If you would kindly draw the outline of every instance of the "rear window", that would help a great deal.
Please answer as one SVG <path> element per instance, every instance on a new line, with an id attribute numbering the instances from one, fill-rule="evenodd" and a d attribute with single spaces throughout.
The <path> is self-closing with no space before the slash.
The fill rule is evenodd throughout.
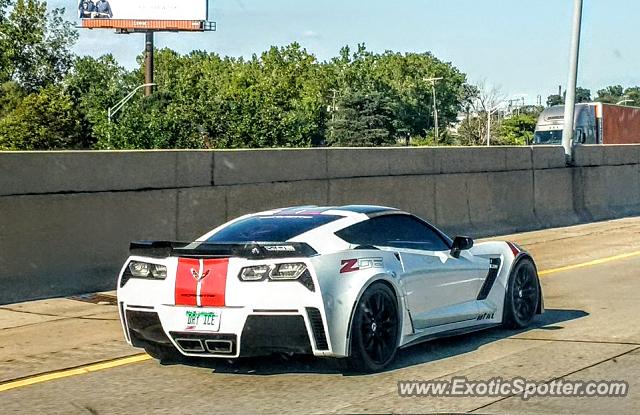
<path id="1" fill-rule="evenodd" d="M 257 216 L 244 219 L 230 225 L 222 229 L 210 237 L 206 242 L 215 243 L 261 242 L 284 242 L 313 229 L 324 225 L 341 218 L 341 216 L 327 215 L 311 215 L 305 216 L 299 215 L 291 216 Z"/>

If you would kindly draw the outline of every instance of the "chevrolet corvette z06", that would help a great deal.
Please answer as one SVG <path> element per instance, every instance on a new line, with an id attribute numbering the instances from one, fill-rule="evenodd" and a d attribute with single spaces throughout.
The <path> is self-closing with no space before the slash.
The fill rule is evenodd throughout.
<path id="1" fill-rule="evenodd" d="M 427 222 L 411 214 L 388 207 L 354 205 L 338 207 L 306 206 L 272 210 L 243 216 L 217 227 L 193 242 L 133 242 L 118 280 L 118 304 L 126 341 L 159 359 L 186 356 L 230 359 L 275 353 L 299 353 L 344 359 L 353 370 L 364 372 L 380 371 L 392 363 L 398 349 L 426 340 L 503 325 L 512 328 L 526 327 L 543 309 L 542 292 L 533 258 L 516 244 L 509 242 L 485 242 L 476 244 L 468 237 L 449 237 Z"/>

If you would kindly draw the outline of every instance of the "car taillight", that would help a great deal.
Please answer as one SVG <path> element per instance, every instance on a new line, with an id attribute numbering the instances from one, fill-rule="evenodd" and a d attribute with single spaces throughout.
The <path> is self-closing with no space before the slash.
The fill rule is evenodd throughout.
<path id="1" fill-rule="evenodd" d="M 240 281 L 261 281 L 266 279 L 277 280 L 297 280 L 304 272 L 307 268 L 304 263 L 282 263 L 284 264 L 250 266 L 242 268 L 239 274 Z"/>
<path id="2" fill-rule="evenodd" d="M 306 265 L 303 263 L 287 263 L 283 264 L 278 264 L 275 268 L 270 276 L 271 279 L 276 280 L 295 280 L 299 278 L 302 273 L 306 270 Z"/>
<path id="3" fill-rule="evenodd" d="M 167 278 L 167 266 L 139 261 L 130 261 L 127 265 L 122 275 L 120 283 L 121 288 L 131 279 L 140 279 L 163 280 Z"/>
<path id="4" fill-rule="evenodd" d="M 133 278 L 144 278 L 165 279 L 167 276 L 167 267 L 163 265 L 153 264 L 144 262 L 136 261 L 131 261 L 128 266 L 128 268 Z"/>
<path id="5" fill-rule="evenodd" d="M 268 265 L 260 265 L 256 266 L 247 267 L 243 268 L 240 272 L 239 277 L 242 281 L 261 281 L 268 277 L 270 273 L 271 269 Z"/>

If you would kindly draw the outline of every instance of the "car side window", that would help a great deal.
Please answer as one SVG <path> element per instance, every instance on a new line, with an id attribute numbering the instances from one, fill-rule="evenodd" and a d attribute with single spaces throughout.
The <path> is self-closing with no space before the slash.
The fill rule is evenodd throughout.
<path id="1" fill-rule="evenodd" d="M 435 251 L 449 250 L 448 245 L 437 232 L 413 216 L 405 215 L 386 215 L 373 218 L 336 232 L 337 236 L 351 244 L 360 245 L 370 245 L 412 249 Z"/>

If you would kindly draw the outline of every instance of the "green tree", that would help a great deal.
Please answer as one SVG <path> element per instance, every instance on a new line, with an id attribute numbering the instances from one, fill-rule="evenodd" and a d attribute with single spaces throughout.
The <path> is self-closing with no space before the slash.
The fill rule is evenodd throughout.
<path id="1" fill-rule="evenodd" d="M 0 0 L 0 84 L 9 81 L 10 71 L 9 73 L 10 63 L 9 48 L 10 40 L 8 36 L 8 9 L 11 3 L 11 0 Z"/>
<path id="2" fill-rule="evenodd" d="M 564 103 L 564 97 L 557 94 L 551 94 L 553 95 L 549 95 L 546 102 L 548 107 L 559 105 L 563 105 Z"/>
<path id="3" fill-rule="evenodd" d="M 618 102 L 623 99 L 624 93 L 624 88 L 618 84 L 613 86 L 609 86 L 597 91 L 597 96 L 596 101 L 606 103 L 612 103 L 614 104 Z"/>
<path id="4" fill-rule="evenodd" d="M 536 124 L 538 118 L 534 115 L 525 113 L 520 113 L 522 114 L 512 116 L 503 120 L 499 128 L 499 144 L 508 145 L 526 145 L 532 142 Z"/>
<path id="5" fill-rule="evenodd" d="M 331 61 L 321 63 L 297 43 L 279 48 L 274 47 L 249 59 L 221 57 L 214 53 L 195 51 L 183 56 L 169 49 L 156 50 L 156 91 L 150 98 L 138 93 L 109 124 L 106 111 L 143 82 L 142 58 L 137 69 L 126 71 L 109 55 L 98 58 L 83 57 L 74 59 L 71 65 L 62 65 L 54 72 L 41 61 L 21 64 L 23 68 L 44 68 L 42 74 L 63 73 L 63 78 L 52 76 L 42 78 L 26 77 L 32 70 L 15 70 L 1 84 L 0 117 L 5 116 L 4 132 L 28 118 L 28 114 L 21 101 L 38 102 L 37 91 L 44 91 L 39 104 L 43 109 L 48 102 L 58 112 L 65 113 L 53 104 L 71 101 L 74 123 L 60 121 L 55 127 L 56 135 L 61 125 L 70 127 L 68 145 L 77 148 L 110 149 L 300 147 L 315 145 L 387 145 L 412 138 L 432 140 L 434 122 L 432 86 L 425 78 L 443 77 L 435 86 L 440 125 L 440 143 L 454 141 L 443 132 L 476 93 L 459 69 L 428 54 L 371 53 L 361 44 L 353 53 L 347 46 Z M 31 16 L 40 13 L 34 0 L 15 0 L 14 14 Z M 21 148 L 19 143 L 5 134 L 4 147 Z M 48 145 L 31 138 L 22 147 L 42 147 Z M 57 149 L 65 141 L 52 139 L 49 145 Z"/>
<path id="6" fill-rule="evenodd" d="M 482 112 L 474 115 L 470 115 L 463 119 L 458 128 L 457 134 L 459 143 L 464 146 L 473 146 L 486 145 L 487 135 L 487 112 Z M 494 121 L 491 126 L 492 133 L 491 136 L 496 138 L 498 131 L 499 125 Z"/>
<path id="7" fill-rule="evenodd" d="M 308 146 L 322 134 L 322 127 L 326 110 L 324 92 L 319 73 L 319 67 L 314 56 L 310 54 L 296 42 L 286 47 L 280 48 L 273 47 L 259 57 L 254 56 L 244 67 L 244 71 L 238 71 L 232 75 L 232 84 L 228 92 L 240 107 L 242 114 L 231 114 L 241 121 L 229 125 L 228 139 L 243 146 L 254 147 L 274 147 L 278 146 L 293 147 Z M 238 83 L 248 85 L 240 90 Z M 240 79 L 235 78 L 240 74 Z"/>
<path id="8" fill-rule="evenodd" d="M 156 146 L 166 147 L 178 142 L 189 147 L 198 146 L 220 148 L 247 147 L 304 147 L 321 141 L 324 135 L 326 103 L 323 69 L 314 56 L 295 43 L 282 48 L 274 47 L 259 56 L 255 55 L 249 60 L 220 57 L 216 55 L 198 51 L 182 56 L 168 49 L 157 51 L 156 71 L 157 93 L 163 95 L 152 100 L 136 97 L 127 107 L 127 111 L 116 120 L 109 136 L 103 136 L 99 143 L 100 148 L 120 148 L 123 144 L 128 148 L 152 148 Z M 172 132 L 173 138 L 162 139 L 166 134 L 158 128 L 166 128 Z M 149 110 L 162 120 L 150 118 Z"/>
<path id="9" fill-rule="evenodd" d="M 591 95 L 591 91 L 588 89 L 580 87 L 576 87 L 576 103 L 582 103 L 591 102 L 592 100 Z M 566 91 L 565 93 L 565 98 L 566 96 Z"/>
<path id="10" fill-rule="evenodd" d="M 423 137 L 434 128 L 434 118 L 432 84 L 426 79 L 433 78 L 443 78 L 436 83 L 436 101 L 441 131 L 456 120 L 457 115 L 464 107 L 463 103 L 472 91 L 466 83 L 466 76 L 452 65 L 441 61 L 429 53 L 411 53 L 401 54 L 388 51 L 382 54 L 375 54 L 367 50 L 364 44 L 360 44 L 354 53 L 348 46 L 342 49 L 339 56 L 330 62 L 327 69 L 330 74 L 331 89 L 340 95 L 350 94 L 350 91 L 378 91 L 390 99 L 392 104 L 394 129 L 398 139 L 404 139 L 408 137 Z"/>
<path id="11" fill-rule="evenodd" d="M 9 150 L 34 150 L 67 149 L 78 148 L 82 146 L 82 134 L 79 120 L 80 116 L 71 99 L 58 87 L 50 86 L 37 93 L 32 94 L 24 98 L 16 108 L 0 121 L 0 149 Z"/>
<path id="12" fill-rule="evenodd" d="M 635 106 L 640 106 L 640 87 L 635 86 L 637 87 L 630 87 L 625 90 L 624 94 L 624 98 L 626 99 L 630 99 L 632 101 L 626 104 L 628 105 Z"/>
<path id="13" fill-rule="evenodd" d="M 10 10 L 2 25 L 3 41 L 3 64 L 0 78 L 3 82 L 14 80 L 29 93 L 60 81 L 70 66 L 73 56 L 70 49 L 77 39 L 78 35 L 71 22 L 67 22 L 63 18 L 64 10 L 59 8 L 48 11 L 46 2 L 34 0 L 17 0 L 9 2 L 5 1 L 5 7 L 9 6 Z"/>
<path id="14" fill-rule="evenodd" d="M 329 135 L 327 139 L 328 144 L 334 146 L 377 146 L 395 144 L 396 140 L 393 122 L 394 113 L 390 99 L 378 91 L 368 91 L 356 90 L 347 92 L 339 98 L 336 111 L 333 118 L 329 123 Z"/>
<path id="15" fill-rule="evenodd" d="M 8 81 L 0 85 L 0 119 L 6 116 L 16 108 L 20 103 L 25 96 L 25 92 L 18 84 L 13 81 Z"/>
<path id="16" fill-rule="evenodd" d="M 592 101 L 591 94 L 591 90 L 578 86 L 576 88 L 575 103 L 584 103 Z M 557 94 L 553 94 L 547 97 L 547 106 L 563 105 L 565 103 L 566 95 L 566 90 L 561 96 Z"/>
<path id="17" fill-rule="evenodd" d="M 130 103 L 129 107 L 109 129 L 109 134 L 98 142 L 96 146 L 101 149 L 171 149 L 176 148 L 189 149 L 206 147 L 202 136 L 195 127 L 190 114 L 171 104 L 170 95 L 162 93 L 157 93 L 149 97 L 145 97 Z"/>
<path id="18" fill-rule="evenodd" d="M 85 57 L 75 58 L 72 67 L 65 77 L 63 82 L 66 92 L 79 112 L 83 138 L 82 143 L 82 148 L 90 148 L 103 139 L 102 147 L 110 148 L 108 141 L 110 136 L 107 111 L 140 83 L 135 74 L 127 71 L 117 63 L 113 55 L 106 55 L 99 58 Z"/>

